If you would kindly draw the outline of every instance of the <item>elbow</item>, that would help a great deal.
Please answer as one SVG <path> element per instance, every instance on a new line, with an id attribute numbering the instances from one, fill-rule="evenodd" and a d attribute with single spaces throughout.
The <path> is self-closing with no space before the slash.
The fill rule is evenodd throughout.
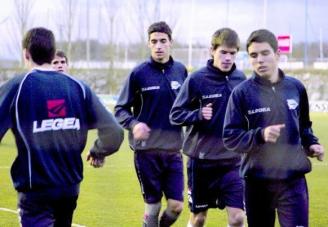
<path id="1" fill-rule="evenodd" d="M 178 114 L 175 112 L 171 112 L 169 116 L 170 124 L 173 125 L 179 125 L 183 124 L 179 121 Z"/>

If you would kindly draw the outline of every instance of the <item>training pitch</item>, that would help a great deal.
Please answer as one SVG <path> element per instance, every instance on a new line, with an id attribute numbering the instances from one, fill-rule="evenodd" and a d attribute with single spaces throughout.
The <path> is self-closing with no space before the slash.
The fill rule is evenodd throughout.
<path id="1" fill-rule="evenodd" d="M 84 180 L 81 186 L 81 191 L 73 221 L 73 226 L 100 227 L 128 227 L 141 226 L 143 211 L 144 209 L 139 184 L 136 177 L 133 164 L 133 154 L 129 148 L 127 142 L 127 136 L 125 136 L 124 143 L 119 151 L 106 159 L 105 166 L 100 169 L 96 169 L 88 165 L 85 160 L 84 171 Z M 16 154 L 16 150 L 11 133 L 8 133 L 0 145 L 0 226 L 9 227 L 19 227 L 16 211 L 16 194 L 13 188 L 10 176 L 10 167 Z M 307 174 L 310 198 L 310 226 L 317 227 L 328 227 L 328 154 L 326 154 L 325 161 L 321 163 L 311 158 L 313 165 L 313 169 L 311 173 Z M 313 113 L 311 116 L 313 123 L 314 132 L 328 151 L 328 114 Z M 211 209 L 209 213 L 206 227 L 226 227 L 226 211 L 220 211 Z M 179 220 L 173 225 L 179 227 L 185 227 L 189 216 L 189 211 L 186 202 L 185 207 Z M 89 135 L 87 148 L 90 148 L 96 134 L 93 130 Z M 84 161 L 86 158 L 86 150 L 83 154 Z M 185 201 L 187 201 L 186 191 L 185 193 Z M 275 226 L 279 226 L 277 222 Z"/>

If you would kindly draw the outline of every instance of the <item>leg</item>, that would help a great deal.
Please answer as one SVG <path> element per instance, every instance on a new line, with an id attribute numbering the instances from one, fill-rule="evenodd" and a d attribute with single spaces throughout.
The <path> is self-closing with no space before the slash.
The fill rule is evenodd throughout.
<path id="1" fill-rule="evenodd" d="M 275 210 L 272 206 L 272 196 L 269 192 L 266 186 L 267 182 L 266 181 L 246 179 L 245 183 L 245 199 L 247 219 L 249 227 L 274 227 L 275 217 Z"/>
<path id="2" fill-rule="evenodd" d="M 243 227 L 244 225 L 244 223 L 245 215 L 243 210 L 239 208 L 236 208 L 227 206 L 226 208 L 228 216 L 228 222 L 230 227 Z"/>
<path id="3" fill-rule="evenodd" d="M 78 196 L 72 196 L 74 197 L 63 198 L 56 201 L 54 216 L 55 216 L 55 223 L 54 227 L 71 227 L 73 215 L 73 213 L 75 209 L 77 204 L 77 200 Z"/>
<path id="4" fill-rule="evenodd" d="M 212 171 L 213 169 L 204 164 L 202 160 L 194 159 L 189 159 L 187 164 L 188 184 L 188 196 L 189 208 L 191 212 L 189 222 L 190 227 L 196 227 L 200 226 L 200 227 L 204 226 L 206 221 L 208 209 L 211 207 L 215 207 L 216 196 L 213 196 L 213 191 L 217 191 L 216 189 L 209 187 L 213 180 L 210 173 L 216 171 Z"/>
<path id="5" fill-rule="evenodd" d="M 181 153 L 174 153 L 170 154 L 163 154 L 162 157 L 163 165 L 165 166 L 163 175 L 162 180 L 163 190 L 165 195 L 167 199 L 167 208 L 163 213 L 160 219 L 160 227 L 171 226 L 177 219 L 182 211 L 183 207 L 183 191 L 184 187 L 183 172 L 183 164 L 182 157 Z"/>
<path id="6" fill-rule="evenodd" d="M 282 227 L 293 226 L 297 226 L 308 227 L 309 223 L 308 222 L 308 210 L 309 206 L 308 195 L 307 183 L 306 182 L 305 177 L 294 179 L 295 180 L 290 180 L 284 185 L 284 189 L 279 197 L 277 211 L 280 224 Z"/>
<path id="7" fill-rule="evenodd" d="M 53 210 L 50 203 L 44 199 L 35 197 L 32 197 L 24 193 L 18 193 L 18 201 L 19 215 L 20 223 L 22 227 L 36 227 L 34 226 L 43 227 L 53 227 L 55 222 L 55 219 L 53 214 Z"/>
<path id="8" fill-rule="evenodd" d="M 235 168 L 229 170 L 223 174 L 222 179 L 220 185 L 220 192 L 219 199 L 226 208 L 227 213 L 228 217 L 228 226 L 233 227 L 243 227 L 244 225 L 245 214 L 243 208 L 244 210 L 244 184 L 239 174 L 239 168 L 235 167 Z"/>
<path id="9" fill-rule="evenodd" d="M 206 224 L 205 223 L 207 216 L 207 211 L 208 210 L 197 213 L 191 213 L 189 221 L 190 225 L 190 227 L 202 227 Z"/>
<path id="10" fill-rule="evenodd" d="M 143 227 L 158 227 L 158 219 L 161 207 L 161 203 L 159 203 L 149 204 L 145 203 L 145 207 L 144 220 Z"/>
<path id="11" fill-rule="evenodd" d="M 167 227 L 172 225 L 177 219 L 182 211 L 183 207 L 183 202 L 181 201 L 170 199 L 168 199 L 167 202 L 167 207 L 165 211 L 164 210 L 160 218 L 160 222 L 159 226 L 162 227 Z"/>
<path id="12" fill-rule="evenodd" d="M 143 226 L 148 227 L 154 227 L 154 226 L 158 227 L 158 217 L 160 212 L 161 206 L 160 202 L 162 197 L 161 184 L 161 174 L 160 163 L 158 163 L 158 152 L 154 151 L 155 152 L 149 151 L 136 151 L 135 154 L 135 168 L 141 188 L 142 193 L 144 198 L 145 206 L 145 210 L 143 220 Z"/>

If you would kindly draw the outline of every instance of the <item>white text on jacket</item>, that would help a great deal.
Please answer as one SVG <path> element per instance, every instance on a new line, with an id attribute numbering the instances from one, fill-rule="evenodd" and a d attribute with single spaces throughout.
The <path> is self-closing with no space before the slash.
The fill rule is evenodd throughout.
<path id="1" fill-rule="evenodd" d="M 54 119 L 49 119 L 43 120 L 39 123 L 36 121 L 33 122 L 33 133 L 35 133 L 47 131 L 66 130 L 70 129 L 73 130 L 79 130 L 80 128 L 80 122 L 78 118 L 58 118 Z"/>

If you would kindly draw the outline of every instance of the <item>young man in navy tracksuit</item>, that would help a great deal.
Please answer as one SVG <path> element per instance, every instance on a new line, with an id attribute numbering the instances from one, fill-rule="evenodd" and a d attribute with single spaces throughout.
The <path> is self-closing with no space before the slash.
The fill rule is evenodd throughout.
<path id="1" fill-rule="evenodd" d="M 190 75 L 184 83 L 178 96 L 172 108 L 170 116 L 171 122 L 176 125 L 187 126 L 186 135 L 183 148 L 184 153 L 189 157 L 187 170 L 188 174 L 189 202 L 189 207 L 192 213 L 189 222 L 189 226 L 204 226 L 208 209 L 211 208 L 227 209 L 229 227 L 230 226 L 238 227 L 243 225 L 244 214 L 243 209 L 243 185 L 242 180 L 239 175 L 239 167 L 241 158 L 239 154 L 229 151 L 223 146 L 222 135 L 224 116 L 228 99 L 234 87 L 246 79 L 245 75 L 240 71 L 236 69 L 235 60 L 240 44 L 238 36 L 236 32 L 229 28 L 223 28 L 218 30 L 213 34 L 211 44 L 211 51 L 212 59 L 208 60 L 207 65 L 199 70 Z"/>
<path id="2" fill-rule="evenodd" d="M 125 84 L 120 94 L 115 110 L 115 115 L 121 125 L 129 131 L 129 141 L 131 149 L 134 151 L 136 172 L 141 186 L 145 204 L 145 211 L 144 215 L 143 226 L 151 227 L 164 226 L 169 226 L 175 222 L 182 210 L 183 206 L 183 167 L 182 156 L 180 152 L 182 141 L 182 133 L 181 126 L 174 126 L 169 123 L 169 113 L 180 87 L 187 76 L 187 72 L 185 68 L 181 63 L 174 61 L 170 55 L 170 50 L 172 43 L 170 27 L 164 22 L 158 22 L 151 25 L 148 29 L 148 46 L 151 51 L 151 58 L 138 66 L 132 71 Z M 167 200 L 167 207 L 159 219 L 161 200 L 163 192 Z"/>
<path id="3" fill-rule="evenodd" d="M 263 29 L 252 32 L 247 41 L 247 49 L 254 72 L 252 77 L 235 88 L 230 98 L 227 109 L 224 126 L 224 143 L 228 149 L 244 154 L 241 169 L 242 174 L 245 180 L 245 197 L 247 218 L 249 227 L 274 227 L 276 210 L 281 226 L 308 226 L 308 196 L 307 185 L 304 174 L 311 171 L 311 164 L 307 156 L 317 157 L 319 161 L 323 159 L 324 150 L 313 133 L 309 116 L 309 107 L 307 93 L 301 82 L 294 78 L 286 75 L 278 68 L 279 56 L 277 41 L 275 35 L 268 30 Z"/>
<path id="4" fill-rule="evenodd" d="M 113 153 L 118 150 L 123 139 L 123 130 L 113 116 L 109 113 L 89 87 L 68 75 L 54 71 L 50 65 L 55 53 L 55 40 L 52 32 L 44 28 L 33 28 L 27 32 L 23 40 L 24 57 L 30 71 L 25 75 L 16 77 L 9 81 L 0 88 L 1 99 L 0 106 L 0 127 L 4 126 L 2 122 L 10 121 L 12 130 L 16 140 L 18 154 L 11 168 L 11 174 L 14 186 L 18 193 L 18 206 L 21 225 L 25 227 L 47 226 L 64 227 L 70 227 L 79 192 L 79 186 L 83 176 L 83 165 L 81 154 L 86 144 L 88 129 L 98 128 L 98 137 L 88 155 L 91 165 L 98 167 L 102 166 L 105 156 Z"/>

